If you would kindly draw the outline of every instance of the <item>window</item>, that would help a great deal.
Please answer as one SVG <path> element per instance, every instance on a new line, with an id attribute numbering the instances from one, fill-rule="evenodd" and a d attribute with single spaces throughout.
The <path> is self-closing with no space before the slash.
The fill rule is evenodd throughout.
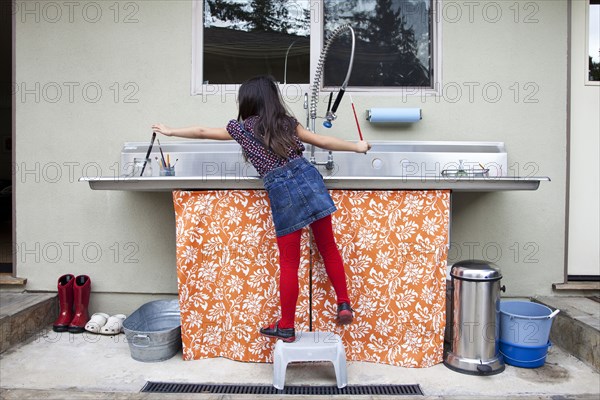
<path id="1" fill-rule="evenodd" d="M 586 58 L 587 72 L 586 74 L 588 83 L 596 84 L 600 84 L 600 0 L 589 0 L 587 11 L 587 51 Z"/>
<path id="2" fill-rule="evenodd" d="M 204 0 L 203 21 L 203 28 L 202 71 L 203 82 L 211 84 L 238 84 L 255 75 L 270 74 L 283 83 L 305 83 L 309 82 L 310 50 L 310 4 L 308 0 L 244 0 L 240 1 L 214 0 Z"/>
<path id="3" fill-rule="evenodd" d="M 438 0 L 323 0 L 195 0 L 193 28 L 193 94 L 200 94 L 209 85 L 236 85 L 255 75 L 270 74 L 283 84 L 307 85 L 311 82 L 324 43 L 334 29 L 343 24 L 350 24 L 356 35 L 354 67 L 349 83 L 349 90 L 391 90 L 409 87 L 431 90 L 440 77 L 433 74 L 439 70 L 439 50 L 436 45 L 440 21 L 435 22 L 433 8 Z M 326 59 L 323 82 L 324 88 L 340 86 L 345 77 L 350 54 L 350 33 L 343 33 L 332 43 Z"/>
<path id="4" fill-rule="evenodd" d="M 351 0 L 349 1 L 324 1 L 324 25 L 325 37 L 329 37 L 334 29 L 344 23 L 350 24 L 356 32 L 355 65 L 348 86 L 361 87 L 432 87 L 431 9 L 429 0 L 408 1 L 380 0 Z M 339 37 L 332 45 L 331 53 L 325 65 L 325 86 L 333 86 L 341 84 L 335 79 L 337 71 L 346 71 L 348 62 L 348 51 L 351 39 L 347 35 Z"/>

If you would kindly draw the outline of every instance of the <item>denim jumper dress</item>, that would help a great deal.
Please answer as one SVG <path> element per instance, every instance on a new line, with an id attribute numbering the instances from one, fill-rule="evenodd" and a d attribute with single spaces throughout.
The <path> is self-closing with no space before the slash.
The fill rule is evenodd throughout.
<path id="1" fill-rule="evenodd" d="M 283 165 L 272 170 L 263 177 L 263 183 L 270 201 L 273 220 L 277 237 L 283 236 L 298 230 L 336 211 L 336 207 L 326 187 L 322 176 L 316 168 L 304 157 L 283 161 Z M 243 133 L 263 145 L 260 141 L 244 128 L 241 123 Z"/>

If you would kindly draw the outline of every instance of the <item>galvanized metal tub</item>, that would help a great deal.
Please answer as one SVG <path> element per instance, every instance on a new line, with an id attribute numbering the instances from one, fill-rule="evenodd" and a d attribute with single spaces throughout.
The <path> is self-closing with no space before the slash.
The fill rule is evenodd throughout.
<path id="1" fill-rule="evenodd" d="M 178 300 L 156 300 L 143 305 L 123 321 L 123 327 L 129 347 L 132 359 L 143 362 L 158 362 L 172 358 L 181 347 L 181 330 L 180 313 Z"/>

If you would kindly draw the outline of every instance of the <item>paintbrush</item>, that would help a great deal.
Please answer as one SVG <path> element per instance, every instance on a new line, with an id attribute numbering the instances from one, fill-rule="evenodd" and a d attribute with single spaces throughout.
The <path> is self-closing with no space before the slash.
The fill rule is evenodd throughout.
<path id="1" fill-rule="evenodd" d="M 361 141 L 363 141 L 362 131 L 361 130 L 358 118 L 356 112 L 353 100 L 351 94 L 350 96 L 352 109 L 354 114 L 355 121 L 358 129 L 359 136 Z"/>
<path id="2" fill-rule="evenodd" d="M 152 134 L 152 138 L 146 155 L 145 160 L 148 160 L 150 156 L 154 141 L 156 137 L 156 132 L 153 132 Z M 144 161 L 144 164 L 141 171 L 140 176 L 143 176 L 144 171 L 146 167 L 147 161 Z"/>
<path id="3" fill-rule="evenodd" d="M 164 166 L 167 167 L 167 163 L 166 163 L 165 159 L 160 143 L 160 142 L 157 138 L 157 141 L 159 148 L 162 160 Z"/>

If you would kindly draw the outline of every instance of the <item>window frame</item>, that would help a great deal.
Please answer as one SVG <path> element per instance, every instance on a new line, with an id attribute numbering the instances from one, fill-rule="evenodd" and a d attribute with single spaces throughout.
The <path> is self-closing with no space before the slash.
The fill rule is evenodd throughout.
<path id="1" fill-rule="evenodd" d="M 403 99 L 414 96 L 439 96 L 442 88 L 442 19 L 439 12 L 442 6 L 440 0 L 431 0 L 432 14 L 431 41 L 433 62 L 431 64 L 433 78 L 431 87 L 402 87 L 348 86 L 346 91 L 350 93 L 402 95 Z M 192 0 L 192 46 L 191 79 L 191 96 L 211 94 L 227 94 L 237 90 L 241 84 L 205 84 L 203 80 L 203 48 L 204 0 Z M 291 90 L 298 92 L 292 96 L 299 96 L 311 90 L 320 54 L 324 44 L 324 5 L 322 0 L 310 0 L 311 19 L 310 26 L 310 46 L 311 50 L 310 57 L 309 83 L 303 84 L 282 84 L 282 91 L 287 92 Z M 338 87 L 321 86 L 320 91 L 327 92 L 337 90 Z"/>

